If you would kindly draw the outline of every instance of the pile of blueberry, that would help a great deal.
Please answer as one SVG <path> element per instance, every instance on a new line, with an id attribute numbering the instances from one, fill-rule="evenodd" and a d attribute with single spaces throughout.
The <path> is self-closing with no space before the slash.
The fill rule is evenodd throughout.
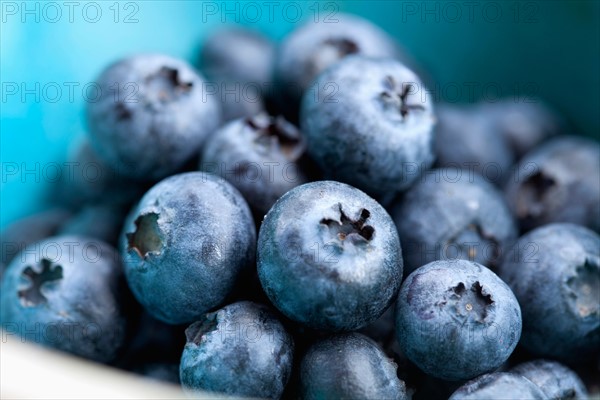
<path id="1" fill-rule="evenodd" d="M 87 105 L 88 136 L 72 153 L 72 162 L 98 168 L 102 176 L 92 181 L 77 174 L 54 187 L 53 209 L 18 221 L 2 233 L 1 319 L 5 333 L 130 371 L 179 384 L 191 395 L 207 392 L 263 398 L 343 399 L 572 399 L 600 393 L 600 144 L 571 134 L 567 123 L 543 103 L 516 103 L 510 100 L 474 105 L 433 104 L 417 63 L 383 31 L 361 18 L 342 14 L 337 23 L 307 22 L 276 46 L 259 34 L 239 28 L 218 31 L 204 43 L 198 71 L 183 61 L 159 54 L 134 55 L 111 64 L 98 78 L 102 99 Z"/>

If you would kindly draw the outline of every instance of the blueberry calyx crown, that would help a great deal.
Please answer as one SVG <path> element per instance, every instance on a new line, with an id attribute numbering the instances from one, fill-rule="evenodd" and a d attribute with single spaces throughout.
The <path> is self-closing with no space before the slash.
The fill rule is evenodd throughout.
<path id="1" fill-rule="evenodd" d="M 471 223 L 447 241 L 447 247 L 453 244 L 461 248 L 464 244 L 468 247 L 468 251 L 462 256 L 466 256 L 469 261 L 474 261 L 476 260 L 478 249 L 474 246 L 469 246 L 470 244 L 479 245 L 484 245 L 483 250 L 488 262 L 492 264 L 500 257 L 500 248 L 498 240 L 493 236 L 483 231 L 482 226 L 476 223 Z M 485 245 L 492 245 L 492 253 L 489 254 Z"/>
<path id="2" fill-rule="evenodd" d="M 154 73 L 145 77 L 145 84 L 149 87 L 147 107 L 152 107 L 157 103 L 165 103 L 173 100 L 182 94 L 190 92 L 193 86 L 193 82 L 186 82 L 181 79 L 178 69 L 164 66 Z M 129 120 L 132 116 L 132 110 L 127 106 L 126 102 L 138 102 L 134 96 L 138 94 L 139 89 L 134 87 L 135 91 L 131 91 L 130 83 L 124 83 L 123 90 L 125 99 L 119 100 L 115 103 L 115 114 L 118 121 Z"/>
<path id="3" fill-rule="evenodd" d="M 543 203 L 545 198 L 553 187 L 556 185 L 555 179 L 549 176 L 542 171 L 538 171 L 527 179 L 523 184 L 521 192 L 517 200 L 517 215 L 523 219 L 539 217 L 544 211 L 545 207 Z"/>
<path id="4" fill-rule="evenodd" d="M 163 245 L 158 224 L 159 213 L 149 212 L 151 213 L 142 214 L 138 216 L 134 223 L 136 228 L 133 233 L 127 233 L 126 235 L 128 242 L 128 250 L 134 250 L 140 258 L 146 258 L 151 253 L 159 253 L 162 249 Z"/>
<path id="5" fill-rule="evenodd" d="M 217 313 L 212 313 L 206 314 L 203 320 L 195 322 L 188 327 L 185 332 L 187 343 L 193 343 L 199 345 L 202 339 L 202 337 L 208 333 L 216 330 L 218 326 Z"/>
<path id="6" fill-rule="evenodd" d="M 342 37 L 333 37 L 322 41 L 314 53 L 309 64 L 309 69 L 312 75 L 316 75 L 335 62 L 340 60 L 349 55 L 360 53 L 360 48 L 356 42 L 350 39 Z"/>
<path id="7" fill-rule="evenodd" d="M 358 53 L 360 49 L 359 48 L 358 44 L 354 41 L 347 38 L 328 38 L 323 43 L 325 46 L 332 47 L 336 49 L 341 59 L 342 58 L 349 55 Z"/>
<path id="8" fill-rule="evenodd" d="M 63 278 L 63 271 L 62 266 L 56 265 L 52 268 L 53 264 L 50 260 L 43 258 L 40 263 L 42 268 L 40 272 L 35 271 L 31 266 L 26 267 L 22 273 L 31 283 L 26 289 L 19 290 L 18 293 L 21 303 L 25 307 L 33 307 L 43 303 L 48 302 L 46 298 L 41 292 L 41 288 L 46 282 L 58 281 Z"/>
<path id="9" fill-rule="evenodd" d="M 359 218 L 355 220 L 349 218 L 343 210 L 341 203 L 338 203 L 338 207 L 340 215 L 339 219 L 322 218 L 320 222 L 328 227 L 331 234 L 338 239 L 343 242 L 348 238 L 356 239 L 361 242 L 367 242 L 372 240 L 375 230 L 371 225 L 367 225 L 366 221 L 370 216 L 370 211 L 366 209 L 361 209 L 359 213 Z"/>
<path id="10" fill-rule="evenodd" d="M 447 300 L 442 301 L 439 305 L 442 306 L 446 305 L 449 300 L 451 300 L 453 304 L 453 309 L 458 316 L 466 317 L 471 316 L 478 322 L 483 322 L 487 316 L 488 312 L 488 307 L 494 303 L 490 294 L 484 293 L 483 287 L 478 280 L 471 285 L 470 289 L 467 289 L 466 285 L 462 282 L 460 282 L 455 286 L 449 289 L 450 295 Z"/>
<path id="11" fill-rule="evenodd" d="M 600 296 L 600 272 L 598 264 L 587 258 L 585 263 L 575 268 L 575 275 L 570 277 L 566 280 L 566 284 L 569 289 L 569 294 L 571 307 L 575 310 L 576 314 L 581 318 L 596 317 L 600 314 L 600 305 L 598 302 L 598 296 Z"/>
<path id="12" fill-rule="evenodd" d="M 253 142 L 267 148 L 271 148 L 278 145 L 283 153 L 294 159 L 299 157 L 303 150 L 303 142 L 299 130 L 293 125 L 280 116 L 275 117 L 270 117 L 264 113 L 245 119 L 246 125 L 256 132 L 257 136 Z"/>
<path id="13" fill-rule="evenodd" d="M 159 79 L 164 83 L 170 84 L 167 87 L 173 90 L 178 90 L 184 92 L 190 91 L 193 86 L 193 82 L 186 82 L 181 79 L 178 68 L 163 66 L 154 74 L 150 75 L 145 79 L 149 82 L 155 79 Z M 168 93 L 164 93 L 165 95 Z"/>
<path id="14" fill-rule="evenodd" d="M 123 101 L 120 101 L 115 104 L 115 111 L 117 120 L 120 121 L 126 120 L 131 118 L 132 114 L 131 110 L 127 107 Z"/>
<path id="15" fill-rule="evenodd" d="M 182 80 L 178 68 L 163 66 L 156 72 L 147 76 L 145 79 L 146 84 L 149 88 L 148 93 L 152 96 L 151 99 L 161 103 L 165 103 L 173 100 L 183 94 L 189 93 L 193 87 L 193 83 Z"/>
<path id="16" fill-rule="evenodd" d="M 400 84 L 392 76 L 388 75 L 384 81 L 385 90 L 380 95 L 386 105 L 390 105 L 399 110 L 403 120 L 404 120 L 409 113 L 414 110 L 425 110 L 424 106 L 419 104 L 408 104 L 408 98 L 413 88 L 413 84 L 404 82 Z"/>

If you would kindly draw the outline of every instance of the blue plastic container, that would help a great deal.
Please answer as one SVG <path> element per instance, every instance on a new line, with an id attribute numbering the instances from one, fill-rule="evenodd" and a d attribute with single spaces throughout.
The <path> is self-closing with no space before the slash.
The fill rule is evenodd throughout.
<path id="1" fill-rule="evenodd" d="M 208 32 L 225 24 L 241 23 L 279 39 L 303 20 L 308 18 L 331 19 L 340 11 L 357 13 L 373 21 L 396 37 L 413 55 L 429 74 L 429 86 L 438 99 L 460 102 L 483 100 L 492 101 L 500 95 L 511 96 L 525 102 L 531 94 L 544 98 L 566 116 L 582 134 L 596 137 L 600 129 L 599 113 L 600 107 L 600 37 L 598 33 L 600 17 L 600 1 L 486 1 L 464 2 L 426 1 L 274 1 L 165 1 L 103 1 L 91 2 L 5 1 L 1 2 L 1 134 L 0 151 L 2 166 L 0 205 L 0 227 L 44 207 L 45 189 L 57 176 L 57 167 L 63 165 L 70 143 L 85 132 L 84 110 L 86 101 L 94 98 L 92 81 L 108 63 L 133 52 L 162 52 L 194 62 L 202 41 Z"/>

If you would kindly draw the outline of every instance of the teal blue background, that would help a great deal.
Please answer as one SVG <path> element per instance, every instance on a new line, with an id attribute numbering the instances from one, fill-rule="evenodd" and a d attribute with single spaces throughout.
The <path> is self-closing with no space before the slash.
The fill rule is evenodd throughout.
<path id="1" fill-rule="evenodd" d="M 491 98 L 499 87 L 503 95 L 517 94 L 520 101 L 533 94 L 546 99 L 567 117 L 581 134 L 597 137 L 600 130 L 600 2 L 592 1 L 479 1 L 470 9 L 465 2 L 408 1 L 350 1 L 344 2 L 278 1 L 271 21 L 267 6 L 260 2 L 144 1 L 118 3 L 119 17 L 115 21 L 114 1 L 98 1 L 102 15 L 96 23 L 85 21 L 82 11 L 85 0 L 74 10 L 73 22 L 69 21 L 68 8 L 61 6 L 62 16 L 58 22 L 48 21 L 55 18 L 54 9 L 43 9 L 45 2 L 26 2 L 28 9 L 39 7 L 39 21 L 34 14 L 23 15 L 22 9 L 14 16 L 10 11 L 10 4 L 22 7 L 23 2 L 2 2 L 2 22 L 0 36 L 0 70 L 2 85 L 0 136 L 2 171 L 0 202 L 0 226 L 44 207 L 45 187 L 48 183 L 43 168 L 48 162 L 64 162 L 70 143 L 85 132 L 83 113 L 85 102 L 80 89 L 87 83 L 92 82 L 106 64 L 132 52 L 161 52 L 194 61 L 202 40 L 208 32 L 223 25 L 239 22 L 279 39 L 296 26 L 294 11 L 299 8 L 304 18 L 325 18 L 335 9 L 360 14 L 378 24 L 398 39 L 414 56 L 429 74 L 428 81 L 433 91 L 447 100 L 465 102 Z M 37 99 L 31 93 L 22 98 L 21 84 L 31 90 L 38 83 L 41 90 L 54 82 L 62 87 L 62 96 L 54 103 L 55 92 L 51 91 Z M 38 176 L 22 174 L 22 162 L 29 169 L 39 166 Z M 79 83 L 71 100 L 65 82 Z M 259 7 L 263 16 L 255 22 L 253 9 L 249 2 Z M 8 175 L 6 168 L 17 164 L 21 171 L 16 175 Z M 8 91 L 12 84 L 19 84 L 19 93 L 11 96 Z M 137 22 L 125 23 L 123 18 L 132 11 Z M 218 13 L 226 8 L 234 12 L 226 15 Z M 87 18 L 94 18 L 93 9 L 88 9 Z M 473 99 L 468 87 L 475 87 Z"/>

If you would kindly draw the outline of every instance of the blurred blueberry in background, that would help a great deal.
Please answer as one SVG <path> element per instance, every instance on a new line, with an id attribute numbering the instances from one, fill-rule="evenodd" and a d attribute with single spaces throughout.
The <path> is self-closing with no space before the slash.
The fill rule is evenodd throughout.
<path id="1" fill-rule="evenodd" d="M 279 1 L 269 7 L 266 2 L 207 1 L 139 2 L 91 2 L 68 6 L 59 2 L 7 2 L 1 4 L 2 18 L 0 41 L 2 80 L 1 146 L 2 172 L 0 200 L 2 204 L 1 226 L 43 208 L 45 188 L 57 173 L 48 164 L 65 161 L 67 144 L 85 131 L 83 112 L 86 103 L 97 97 L 93 80 L 107 64 L 132 53 L 157 52 L 184 59 L 191 63 L 199 59 L 201 42 L 218 28 L 237 23 L 277 40 L 306 20 L 335 20 L 338 12 L 354 13 L 374 22 L 396 39 L 430 74 L 425 83 L 439 101 L 451 102 L 496 101 L 503 95 L 515 95 L 515 101 L 526 102 L 538 97 L 545 99 L 571 122 L 575 122 L 575 130 L 594 137 L 600 129 L 597 111 L 600 107 L 600 62 L 598 24 L 600 4 L 593 1 L 547 2 L 543 1 L 509 2 L 481 1 L 469 7 L 441 2 L 315 2 Z"/>

